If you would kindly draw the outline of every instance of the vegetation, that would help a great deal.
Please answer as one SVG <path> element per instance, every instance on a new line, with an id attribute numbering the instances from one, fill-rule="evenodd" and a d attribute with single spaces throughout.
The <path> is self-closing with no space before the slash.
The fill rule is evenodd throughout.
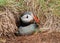
<path id="1" fill-rule="evenodd" d="M 54 21 L 54 20 L 52 20 L 53 19 L 53 17 L 56 18 L 56 17 L 60 17 L 60 0 L 0 0 L 0 5 L 1 7 L 0 7 L 0 12 L 2 13 L 4 10 L 2 11 L 3 8 L 2 7 L 9 8 L 9 10 L 11 10 L 11 12 L 17 13 L 16 12 L 20 12 L 21 13 L 26 11 L 31 11 L 38 16 L 38 18 L 40 18 L 40 23 L 41 23 L 41 25 L 43 25 L 44 29 L 46 27 L 47 24 L 47 27 L 52 27 L 50 25 L 52 25 L 53 23 L 51 23 L 51 20 Z M 48 26 L 48 21 L 50 23 L 49 26 Z M 53 16 L 54 14 L 56 17 Z M 50 19 L 52 19 L 50 20 Z M 2 9 L 1 8 L 2 8 Z M 53 17 L 52 16 L 53 16 Z M 58 21 L 57 21 L 58 22 Z M 47 22 L 47 23 L 46 22 Z"/>
<path id="2" fill-rule="evenodd" d="M 27 43 L 31 42 L 29 43 L 35 43 L 36 42 L 35 39 L 36 37 L 36 41 L 38 39 L 37 43 L 38 43 L 39 40 L 39 43 L 41 43 L 40 39 L 41 40 L 43 41 L 41 42 L 45 42 L 45 41 L 49 43 L 50 43 L 50 39 L 51 41 L 51 43 L 57 42 L 56 43 L 58 42 L 59 39 L 60 41 L 59 36 L 60 38 L 60 33 L 55 33 L 56 32 L 60 32 L 60 0 L 0 0 L 0 36 L 3 36 L 4 35 L 8 37 L 8 39 L 6 39 L 8 40 L 2 39 L 5 37 L 1 38 L 0 37 L 0 42 L 6 43 L 5 42 L 7 41 L 7 43 L 12 43 L 10 42 L 14 43 L 13 42 L 15 43 L 21 41 L 23 43 L 27 42 Z M 31 36 L 26 37 L 28 36 L 23 37 L 22 35 L 19 39 L 19 37 L 15 38 L 14 37 L 14 33 L 17 31 L 15 30 L 19 28 L 16 26 L 19 26 L 19 20 L 20 14 L 21 14 L 26 11 L 30 11 L 37 15 L 40 20 L 40 29 L 39 27 L 40 31 L 39 30 L 35 32 L 38 33 L 38 34 L 35 35 L 35 34 Z M 46 34 L 52 32 L 53 31 L 55 32 L 50 34 Z M 38 31 L 41 32 L 43 33 L 41 33 L 39 35 Z M 43 32 L 47 32 L 45 35 Z M 12 37 L 13 35 L 13 39 Z M 35 37 L 32 37 L 33 36 Z"/>
<path id="3" fill-rule="evenodd" d="M 34 8 L 39 6 L 42 7 L 42 9 L 44 12 L 48 10 L 48 8 L 53 11 L 52 12 L 53 14 L 58 15 L 60 16 L 60 0 L 37 0 L 35 1 L 35 0 L 30 0 L 28 1 L 28 0 L 0 0 L 0 6 L 10 6 L 11 8 L 13 5 L 14 7 L 16 6 L 19 7 L 19 10 L 28 10 L 28 9 L 33 9 L 35 13 L 35 10 L 34 9 L 38 9 L 38 8 Z M 31 4 L 31 6 L 29 4 Z M 31 1 L 31 2 L 30 1 Z M 28 5 L 27 4 L 28 4 Z M 32 7 L 31 7 L 32 6 Z"/>

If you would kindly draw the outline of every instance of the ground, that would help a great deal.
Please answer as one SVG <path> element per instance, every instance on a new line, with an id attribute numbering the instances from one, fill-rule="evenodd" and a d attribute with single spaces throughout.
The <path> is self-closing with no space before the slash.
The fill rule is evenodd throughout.
<path id="1" fill-rule="evenodd" d="M 5 38 L 7 39 L 6 43 L 60 43 L 60 33 L 55 32 L 57 33 L 54 32 L 52 33 L 41 33 L 35 34 L 28 36 L 16 36 L 13 38 L 9 37 L 11 38 Z"/>

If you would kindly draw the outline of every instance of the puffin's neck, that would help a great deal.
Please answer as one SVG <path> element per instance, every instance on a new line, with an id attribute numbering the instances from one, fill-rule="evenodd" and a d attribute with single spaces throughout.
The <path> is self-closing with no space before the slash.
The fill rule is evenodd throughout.
<path id="1" fill-rule="evenodd" d="M 20 26 L 24 27 L 29 25 L 33 23 L 28 22 L 30 23 L 24 23 L 21 19 L 20 21 Z"/>

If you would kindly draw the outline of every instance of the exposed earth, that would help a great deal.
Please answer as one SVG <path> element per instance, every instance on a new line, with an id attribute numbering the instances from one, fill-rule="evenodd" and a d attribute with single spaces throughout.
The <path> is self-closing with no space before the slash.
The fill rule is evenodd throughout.
<path id="1" fill-rule="evenodd" d="M 6 43 L 60 43 L 60 33 L 56 33 L 55 32 L 51 33 L 41 33 L 35 34 L 28 36 L 17 36 L 13 37 L 5 38 L 6 39 Z"/>

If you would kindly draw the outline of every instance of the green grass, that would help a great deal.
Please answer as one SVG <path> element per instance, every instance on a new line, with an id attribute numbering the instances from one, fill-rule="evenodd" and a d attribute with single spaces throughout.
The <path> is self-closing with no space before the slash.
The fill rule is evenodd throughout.
<path id="1" fill-rule="evenodd" d="M 6 5 L 7 1 L 6 3 L 6 0 L 0 0 L 0 6 L 2 6 Z"/>
<path id="2" fill-rule="evenodd" d="M 16 1 L 16 0 L 0 0 L 0 6 L 10 6 L 11 7 L 11 6 L 16 6 L 20 8 L 18 10 L 21 10 L 22 11 L 22 10 L 28 10 L 29 11 L 31 9 L 34 9 L 30 11 L 33 11 L 33 12 L 38 12 L 38 8 L 34 8 L 37 7 L 39 5 L 39 7 L 42 7 L 42 9 L 45 13 L 48 10 L 49 7 L 52 10 L 52 14 L 55 14 L 55 15 L 60 15 L 60 0 L 36 0 L 36 1 L 35 0 L 31 0 L 31 2 L 30 3 L 29 2 L 27 2 L 28 3 L 30 4 L 33 5 L 33 7 L 29 5 L 27 7 L 26 2 L 23 0 Z M 33 1 L 34 1 L 34 5 L 33 5 Z M 48 2 L 48 3 L 47 2 Z M 35 6 L 34 6 L 35 5 Z M 37 9 L 37 10 L 36 9 Z M 34 10 L 34 11 L 33 10 Z M 39 12 L 40 12 L 40 11 Z"/>

